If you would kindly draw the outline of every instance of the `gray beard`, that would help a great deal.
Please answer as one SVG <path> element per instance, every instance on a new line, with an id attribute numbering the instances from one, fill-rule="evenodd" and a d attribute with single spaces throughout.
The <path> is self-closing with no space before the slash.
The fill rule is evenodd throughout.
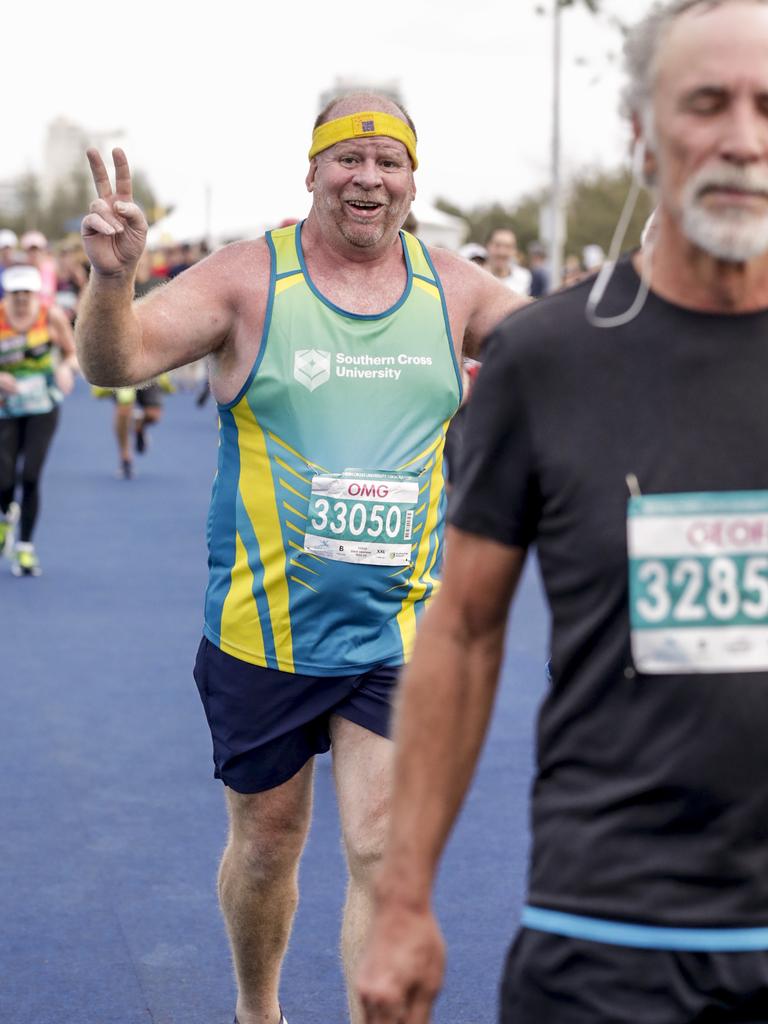
<path id="1" fill-rule="evenodd" d="M 729 262 L 747 262 L 768 253 L 768 216 L 758 217 L 736 213 L 732 215 L 714 215 L 695 202 L 685 202 L 683 210 L 682 225 L 684 234 L 694 245 L 718 259 Z"/>

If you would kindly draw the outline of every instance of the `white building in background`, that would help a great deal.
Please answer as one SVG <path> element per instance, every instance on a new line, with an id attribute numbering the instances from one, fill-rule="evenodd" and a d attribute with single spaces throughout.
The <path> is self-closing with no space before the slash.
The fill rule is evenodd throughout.
<path id="1" fill-rule="evenodd" d="M 41 197 L 44 204 L 49 202 L 59 185 L 68 183 L 74 173 L 87 173 L 85 150 L 90 146 L 95 146 L 103 152 L 107 152 L 123 138 L 123 130 L 97 131 L 89 131 L 78 124 L 60 116 L 48 124 L 44 146 L 43 164 L 40 176 Z"/>
<path id="2" fill-rule="evenodd" d="M 17 217 L 21 212 L 22 207 L 19 187 L 19 179 L 17 177 L 0 181 L 0 209 L 5 214 L 11 217 Z"/>

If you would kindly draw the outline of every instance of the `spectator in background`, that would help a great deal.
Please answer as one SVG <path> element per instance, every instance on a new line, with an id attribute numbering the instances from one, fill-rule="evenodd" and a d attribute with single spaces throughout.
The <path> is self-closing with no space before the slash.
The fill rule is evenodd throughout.
<path id="1" fill-rule="evenodd" d="M 528 260 L 531 276 L 530 297 L 539 298 L 548 294 L 551 287 L 551 277 L 547 262 L 547 252 L 542 242 L 534 241 L 528 248 Z"/>
<path id="2" fill-rule="evenodd" d="M 18 238 L 16 234 L 9 229 L 0 229 L 0 282 L 2 279 L 2 271 L 16 262 L 16 252 L 18 245 Z M 3 295 L 2 284 L 0 283 L 0 299 Z"/>
<path id="3" fill-rule="evenodd" d="M 512 228 L 494 228 L 489 235 L 486 242 L 487 260 L 485 267 L 491 274 L 518 294 L 530 296 L 532 275 L 528 269 L 520 265 L 516 236 Z"/>
<path id="4" fill-rule="evenodd" d="M 197 262 L 197 254 L 195 248 L 191 243 L 186 242 L 178 246 L 175 251 L 173 260 L 167 273 L 170 280 L 182 273 Z"/>
<path id="5" fill-rule="evenodd" d="M 88 280 L 85 257 L 79 237 L 66 239 L 60 244 L 57 262 L 57 289 L 55 298 L 56 304 L 64 310 L 71 323 L 75 322 L 80 295 Z"/>
<path id="6" fill-rule="evenodd" d="M 568 287 L 577 283 L 582 280 L 583 274 L 583 269 L 578 256 L 574 254 L 570 254 L 566 256 L 563 269 L 562 287 Z"/>
<path id="7" fill-rule="evenodd" d="M 37 268 L 40 274 L 42 285 L 40 293 L 40 301 L 44 304 L 49 305 L 53 303 L 57 292 L 57 276 L 56 263 L 49 251 L 47 239 L 42 232 L 35 230 L 29 230 L 22 235 L 20 244 L 28 263 Z"/>

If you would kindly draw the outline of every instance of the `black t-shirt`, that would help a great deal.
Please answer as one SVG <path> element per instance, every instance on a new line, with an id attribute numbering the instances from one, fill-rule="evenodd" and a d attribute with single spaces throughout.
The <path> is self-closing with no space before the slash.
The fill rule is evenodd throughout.
<path id="1" fill-rule="evenodd" d="M 634 474 L 643 494 L 768 491 L 768 312 L 735 316 L 699 314 L 650 295 L 640 316 L 622 328 L 597 329 L 584 316 L 591 280 L 516 312 L 490 338 L 469 414 L 450 520 L 457 528 L 517 547 L 536 544 L 552 618 L 552 683 L 539 716 L 537 770 L 532 803 L 533 842 L 529 901 L 538 906 L 602 917 L 690 927 L 768 925 L 768 672 L 643 674 L 634 666 L 630 646 L 627 537 L 628 475 Z M 629 260 L 621 261 L 600 309 L 603 316 L 629 309 L 640 284 Z"/>

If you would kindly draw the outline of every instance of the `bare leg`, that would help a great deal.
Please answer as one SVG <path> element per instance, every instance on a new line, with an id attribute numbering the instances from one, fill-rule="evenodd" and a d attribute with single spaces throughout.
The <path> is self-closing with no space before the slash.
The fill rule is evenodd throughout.
<path id="1" fill-rule="evenodd" d="M 133 405 L 128 403 L 115 403 L 114 427 L 117 440 L 121 463 L 131 462 L 132 458 L 131 437 L 131 430 L 133 411 Z"/>
<path id="2" fill-rule="evenodd" d="M 312 764 L 311 760 L 292 779 L 273 789 L 258 794 L 239 794 L 227 788 L 226 792 L 230 821 L 230 834 L 219 870 L 219 895 L 232 950 L 238 988 L 237 1013 L 239 1024 L 278 1024 L 280 1017 L 278 997 L 280 973 L 298 900 L 298 865 L 309 827 L 312 797 Z"/>
<path id="3" fill-rule="evenodd" d="M 142 421 L 145 426 L 153 425 L 159 422 L 162 418 L 163 410 L 161 406 L 147 406 L 142 411 Z"/>
<path id="4" fill-rule="evenodd" d="M 145 431 L 151 426 L 159 422 L 162 417 L 162 407 L 158 406 L 147 406 L 143 407 L 139 406 L 141 411 L 134 424 L 136 447 L 137 451 L 141 454 L 145 453 L 148 443 Z"/>
<path id="5" fill-rule="evenodd" d="M 353 993 L 352 981 L 367 932 L 372 911 L 373 881 L 381 856 L 390 802 L 393 742 L 336 715 L 331 721 L 331 729 L 334 770 L 345 850 L 349 869 L 349 878 L 342 930 L 342 955 L 352 1024 L 363 1024 L 362 1008 Z"/>

